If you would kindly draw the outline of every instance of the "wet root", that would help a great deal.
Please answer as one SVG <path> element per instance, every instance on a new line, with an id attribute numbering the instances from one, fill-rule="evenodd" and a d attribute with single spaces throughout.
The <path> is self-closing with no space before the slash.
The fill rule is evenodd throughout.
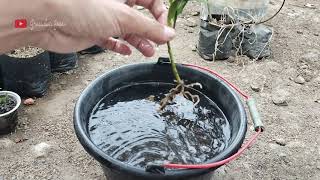
<path id="1" fill-rule="evenodd" d="M 187 85 L 183 83 L 185 82 L 180 82 L 182 83 L 178 83 L 178 85 L 174 88 L 170 90 L 168 94 L 160 101 L 160 107 L 159 111 L 163 110 L 167 105 L 173 102 L 173 101 L 177 95 L 181 95 L 187 99 L 193 102 L 195 107 L 200 102 L 200 98 L 199 95 L 194 95 L 185 89 L 188 88 L 192 88 L 196 86 L 200 87 L 202 90 L 202 85 L 199 83 L 195 83 L 189 84 Z"/>

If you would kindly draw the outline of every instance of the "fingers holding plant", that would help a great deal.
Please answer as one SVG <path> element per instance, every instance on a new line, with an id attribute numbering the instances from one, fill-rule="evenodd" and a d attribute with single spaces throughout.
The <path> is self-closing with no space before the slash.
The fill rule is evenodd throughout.
<path id="1" fill-rule="evenodd" d="M 136 0 L 136 4 L 144 7 L 148 9 L 152 14 L 157 21 L 162 24 L 166 24 L 167 20 L 167 17 L 168 11 L 166 7 L 163 2 L 163 0 Z"/>
<path id="2" fill-rule="evenodd" d="M 66 1 L 58 0 L 60 5 L 57 9 L 65 9 L 68 4 L 70 11 L 61 11 L 60 17 L 65 21 L 66 27 L 59 27 L 55 30 L 47 34 L 46 40 L 47 44 L 42 44 L 42 47 L 57 52 L 64 52 L 77 51 L 90 46 L 90 45 L 97 44 L 115 51 L 119 53 L 128 55 L 132 52 L 127 45 L 119 40 L 112 39 L 111 37 L 125 37 L 123 39 L 135 47 L 146 56 L 152 56 L 154 53 L 153 47 L 150 41 L 151 41 L 157 44 L 163 44 L 173 39 L 175 35 L 175 31 L 154 19 L 148 17 L 136 10 L 122 3 L 118 0 L 103 1 L 99 0 L 77 0 L 76 4 Z M 161 0 L 145 0 L 145 2 L 136 0 L 130 2 L 138 5 L 142 5 L 150 10 L 158 20 L 163 21 L 163 17 L 166 12 L 163 8 Z"/>
<path id="3" fill-rule="evenodd" d="M 138 5 L 143 7 L 149 10 L 150 12 L 158 22 L 162 24 L 166 24 L 167 19 L 167 15 L 168 11 L 163 1 L 164 0 L 116 0 L 116 1 L 124 3 L 131 7 L 135 5 Z"/>
<path id="4" fill-rule="evenodd" d="M 120 10 L 122 15 L 118 16 L 117 20 L 118 32 L 114 32 L 117 34 L 134 47 L 141 52 L 145 56 L 149 57 L 154 55 L 154 45 L 149 41 L 151 41 L 157 44 L 163 44 L 172 39 L 176 35 L 173 29 L 168 27 L 161 24 L 155 20 L 147 17 L 141 13 L 136 10 L 127 7 Z M 123 47 L 126 44 L 122 44 Z"/>
<path id="5" fill-rule="evenodd" d="M 164 25 L 166 25 L 167 18 L 167 14 L 168 12 L 162 0 L 117 0 L 124 3 L 131 7 L 135 5 L 139 5 L 144 7 L 150 11 L 150 12 L 158 22 Z M 122 38 L 126 41 L 131 45 L 141 52 L 144 56 L 149 57 L 153 56 L 155 52 L 154 48 L 154 44 L 147 39 L 140 35 L 131 34 L 127 34 Z"/>

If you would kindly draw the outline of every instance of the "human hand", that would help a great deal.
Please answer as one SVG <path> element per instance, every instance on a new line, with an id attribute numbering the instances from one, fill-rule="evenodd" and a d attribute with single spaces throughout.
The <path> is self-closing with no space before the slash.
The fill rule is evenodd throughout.
<path id="1" fill-rule="evenodd" d="M 56 18 L 63 22 L 66 26 L 57 27 L 55 29 L 47 29 L 48 33 L 45 37 L 45 41 L 42 39 L 38 46 L 49 50 L 63 53 L 64 52 L 78 51 L 95 44 L 125 55 L 131 54 L 131 49 L 127 44 L 120 40 L 111 38 L 115 36 L 120 37 L 139 50 L 144 55 L 149 57 L 154 54 L 154 49 L 151 41 L 157 44 L 163 44 L 172 39 L 175 35 L 174 30 L 164 25 L 166 21 L 167 11 L 162 0 L 79 0 L 71 0 L 67 1 L 61 0 L 57 0 L 58 3 L 52 8 L 56 10 Z M 142 6 L 150 10 L 156 20 L 151 19 L 134 9 L 129 7 L 136 4 Z M 125 5 L 124 2 L 130 6 Z"/>
<path id="2" fill-rule="evenodd" d="M 115 1 L 127 4 L 128 6 L 133 7 L 134 5 L 138 5 L 148 9 L 155 19 L 160 23 L 166 26 L 167 20 L 168 11 L 162 0 L 115 0 Z M 131 34 L 127 34 L 122 37 L 124 40 L 128 42 L 135 47 L 146 56 L 150 56 L 154 54 L 154 45 L 149 40 L 138 35 Z"/>
<path id="3" fill-rule="evenodd" d="M 160 23 L 164 25 L 166 25 L 167 17 L 168 10 L 163 2 L 163 0 L 115 0 L 115 1 L 127 4 L 128 5 L 131 7 L 135 6 L 133 5 L 138 5 L 144 7 L 150 11 L 156 20 Z"/>

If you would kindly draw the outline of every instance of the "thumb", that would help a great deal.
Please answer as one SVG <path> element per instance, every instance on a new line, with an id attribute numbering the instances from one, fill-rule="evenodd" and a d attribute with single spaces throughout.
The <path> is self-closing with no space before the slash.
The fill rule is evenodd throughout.
<path id="1" fill-rule="evenodd" d="M 144 15 L 138 11 L 134 9 L 127 6 L 128 5 L 119 4 L 119 11 L 117 11 L 116 20 L 116 24 L 120 27 L 116 29 L 120 32 L 114 32 L 122 36 L 128 34 L 134 34 L 139 35 L 139 36 L 152 41 L 158 44 L 163 44 L 171 40 L 175 37 L 175 30 L 167 26 L 161 24 L 154 19 L 152 19 Z"/>

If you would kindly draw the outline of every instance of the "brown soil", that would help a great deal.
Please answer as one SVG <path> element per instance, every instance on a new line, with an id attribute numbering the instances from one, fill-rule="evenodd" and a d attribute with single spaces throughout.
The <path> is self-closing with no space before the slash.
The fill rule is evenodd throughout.
<path id="1" fill-rule="evenodd" d="M 289 0 L 280 15 L 266 24 L 274 28 L 274 35 L 272 45 L 273 54 L 271 58 L 255 62 L 250 61 L 246 57 L 242 57 L 231 63 L 227 61 L 207 62 L 202 60 L 194 50 L 197 39 L 198 27 L 187 26 L 187 17 L 197 21 L 200 17 L 191 15 L 200 8 L 195 1 L 189 4 L 183 18 L 178 19 L 178 36 L 172 44 L 178 61 L 206 66 L 218 72 L 256 99 L 260 111 L 266 126 L 266 130 L 256 143 L 238 159 L 217 170 L 214 180 L 231 180 L 235 179 L 246 180 L 291 180 L 295 179 L 308 180 L 318 180 L 320 176 L 320 87 L 320 25 L 320 5 L 319 0 Z M 78 141 L 73 130 L 72 116 L 74 105 L 81 92 L 90 82 L 103 73 L 128 63 L 145 62 L 154 62 L 158 56 L 167 56 L 165 45 L 160 47 L 155 58 L 146 59 L 136 52 L 130 58 L 109 52 L 93 56 L 80 56 L 79 69 L 65 74 L 55 74 L 47 96 L 37 100 L 35 105 L 23 108 L 16 133 L 0 138 L 0 175 L 10 179 L 36 180 L 41 179 L 73 180 L 105 179 L 99 164 L 88 155 Z M 47 143 L 35 147 L 47 147 L 44 155 L 40 156 L 34 146 L 43 142 Z M 270 7 L 275 10 L 279 4 L 278 0 L 272 0 Z M 252 134 L 252 125 L 250 121 L 247 137 Z M 309 8 L 305 6 L 307 3 L 314 4 L 316 8 Z M 237 64 L 241 62 L 244 66 Z"/>
<path id="2" fill-rule="evenodd" d="M 44 50 L 40 48 L 34 47 L 30 47 L 31 46 L 27 47 L 23 47 L 18 49 L 16 49 L 7 54 L 8 56 L 16 58 L 30 58 L 35 56 L 44 52 Z"/>

